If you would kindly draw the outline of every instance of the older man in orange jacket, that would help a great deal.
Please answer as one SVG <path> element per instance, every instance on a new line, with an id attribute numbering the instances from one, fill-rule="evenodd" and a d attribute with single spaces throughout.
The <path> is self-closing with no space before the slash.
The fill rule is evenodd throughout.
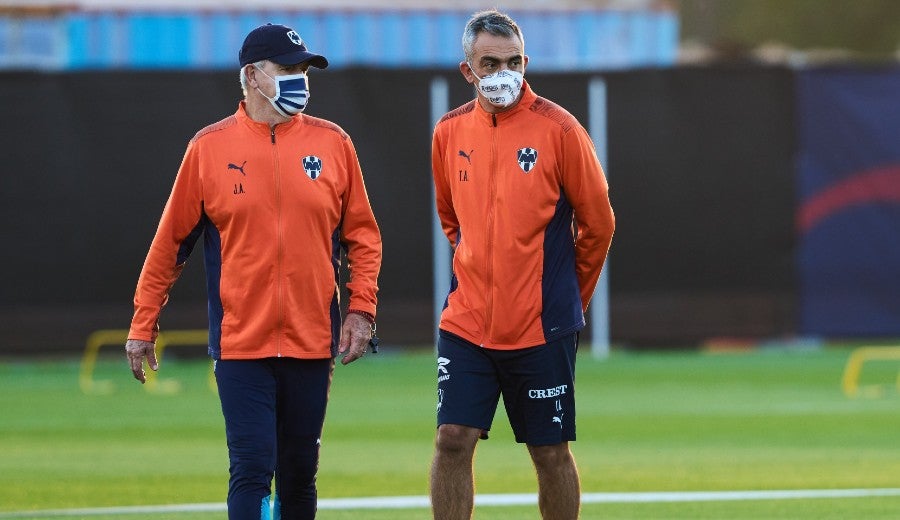
<path id="1" fill-rule="evenodd" d="M 135 377 L 144 383 L 144 358 L 154 371 L 158 368 L 154 348 L 160 312 L 197 239 L 203 235 L 209 306 L 209 353 L 216 361 L 215 372 L 225 421 L 230 461 L 229 518 L 244 520 L 269 518 L 272 477 L 277 481 L 276 516 L 300 520 L 316 516 L 316 476 L 320 440 L 335 357 L 342 352 L 344 365 L 364 356 L 373 335 L 376 310 L 377 278 L 381 262 L 381 237 L 370 206 L 355 149 L 348 135 L 334 123 L 302 114 L 309 99 L 308 67 L 327 68 L 327 59 L 309 51 L 300 36 L 287 26 L 269 24 L 250 31 L 239 53 L 240 75 L 245 97 L 234 114 L 199 131 L 190 142 L 139 279 L 134 300 L 135 312 L 125 348 Z M 338 299 L 338 274 L 342 249 L 346 249 L 351 270 L 349 311 L 342 325 Z"/>

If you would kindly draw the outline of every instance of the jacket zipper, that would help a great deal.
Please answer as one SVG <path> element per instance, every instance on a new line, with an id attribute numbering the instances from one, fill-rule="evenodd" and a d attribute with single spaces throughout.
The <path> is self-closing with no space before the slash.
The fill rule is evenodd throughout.
<path id="1" fill-rule="evenodd" d="M 495 219 L 494 212 L 496 201 L 497 167 L 496 169 L 497 155 L 497 121 L 496 114 L 491 114 L 492 121 L 491 138 L 490 183 L 490 193 L 487 220 L 486 276 L 487 284 L 486 290 L 487 294 L 486 301 L 485 330 L 485 335 L 489 341 L 491 336 L 493 308 L 493 257 L 492 253 L 493 249 L 494 227 Z M 484 338 L 481 346 L 484 347 Z"/>
<path id="2" fill-rule="evenodd" d="M 282 278 L 283 247 L 282 208 L 279 163 L 276 143 L 275 126 L 272 126 L 270 135 L 272 144 L 274 167 L 275 196 L 276 216 L 276 236 L 277 246 L 276 269 L 276 292 L 278 319 L 278 325 L 276 333 L 276 353 L 277 357 L 282 357 L 281 344 L 284 325 L 284 299 L 283 295 Z"/>

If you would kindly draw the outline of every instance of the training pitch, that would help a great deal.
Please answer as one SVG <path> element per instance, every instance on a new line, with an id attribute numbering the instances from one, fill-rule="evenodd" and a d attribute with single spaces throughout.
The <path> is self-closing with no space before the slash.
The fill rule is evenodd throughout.
<path id="1" fill-rule="evenodd" d="M 572 445 L 580 470 L 585 501 L 581 518 L 900 519 L 900 398 L 895 387 L 900 361 L 883 361 L 867 364 L 860 385 L 885 385 L 854 399 L 842 393 L 841 380 L 851 349 L 833 347 L 814 350 L 767 349 L 725 354 L 690 352 L 614 353 L 607 361 L 593 360 L 586 352 L 579 356 L 577 370 L 578 441 Z M 134 381 L 119 350 L 101 356 L 89 375 L 96 384 L 86 394 L 79 385 L 80 361 L 0 360 L 0 518 L 131 518 L 193 520 L 223 519 L 227 477 L 227 458 L 219 401 L 209 385 L 209 361 L 168 351 L 151 392 Z M 319 483 L 322 519 L 429 519 L 426 497 L 434 428 L 436 366 L 430 350 L 393 352 L 390 347 L 353 365 L 336 367 L 323 439 Z M 537 519 L 534 476 L 525 449 L 514 443 L 501 405 L 489 440 L 479 444 L 476 467 L 477 519 Z"/>

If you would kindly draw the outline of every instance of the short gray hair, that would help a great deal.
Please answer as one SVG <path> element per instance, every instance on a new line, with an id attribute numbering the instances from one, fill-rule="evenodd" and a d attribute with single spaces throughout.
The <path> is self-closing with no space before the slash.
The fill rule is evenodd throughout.
<path id="1" fill-rule="evenodd" d="M 239 79 L 242 91 L 245 97 L 247 94 L 247 78 L 245 72 L 246 66 L 241 66 L 239 73 Z M 264 65 L 267 60 L 262 60 L 252 64 L 255 66 L 260 68 L 264 66 Z"/>
<path id="2" fill-rule="evenodd" d="M 466 60 L 468 61 L 472 58 L 473 47 L 477 38 L 480 33 L 485 32 L 496 36 L 509 37 L 517 36 L 520 40 L 524 50 L 524 37 L 519 27 L 515 21 L 507 15 L 496 10 L 486 10 L 475 13 L 466 24 L 462 38 L 462 44 Z"/>

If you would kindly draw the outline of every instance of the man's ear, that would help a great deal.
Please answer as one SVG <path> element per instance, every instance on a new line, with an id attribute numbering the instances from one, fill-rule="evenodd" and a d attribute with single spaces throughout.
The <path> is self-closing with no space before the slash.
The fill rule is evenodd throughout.
<path id="1" fill-rule="evenodd" d="M 459 63 L 459 69 L 461 73 L 468 83 L 473 84 L 477 81 L 467 61 L 464 61 Z"/>
<path id="2" fill-rule="evenodd" d="M 244 74 L 247 79 L 247 83 L 248 87 L 254 88 L 258 88 L 258 83 L 255 76 L 256 72 L 256 67 L 252 64 L 245 65 Z"/>

